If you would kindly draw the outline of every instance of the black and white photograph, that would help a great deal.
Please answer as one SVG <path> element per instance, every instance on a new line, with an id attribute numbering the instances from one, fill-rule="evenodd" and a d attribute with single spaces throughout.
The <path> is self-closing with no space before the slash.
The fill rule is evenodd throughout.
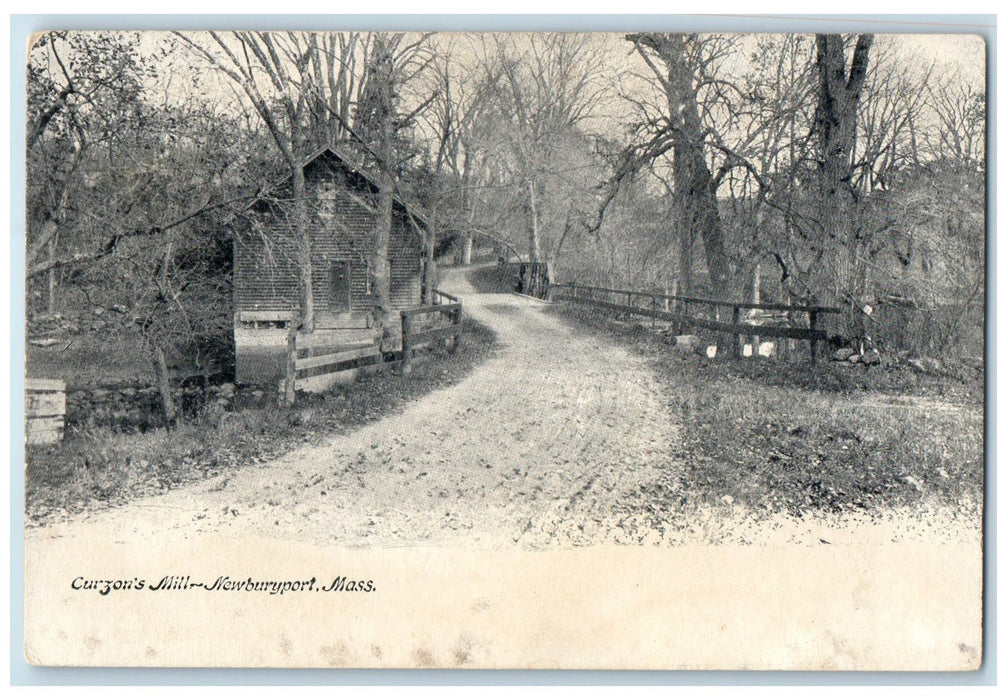
<path id="1" fill-rule="evenodd" d="M 960 29 L 865 32 L 838 21 L 825 33 L 605 31 L 52 30 L 33 34 L 26 48 L 24 291 L 24 656 L 36 666 L 133 667 L 972 671 L 982 666 L 987 292 L 987 51 L 985 38 Z"/>

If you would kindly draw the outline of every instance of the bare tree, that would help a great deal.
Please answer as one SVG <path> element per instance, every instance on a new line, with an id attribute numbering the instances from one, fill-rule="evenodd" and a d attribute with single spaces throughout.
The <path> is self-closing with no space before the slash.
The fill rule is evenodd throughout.
<path id="1" fill-rule="evenodd" d="M 533 263 L 545 260 L 552 246 L 545 243 L 544 221 L 552 213 L 551 236 L 555 237 L 566 212 L 565 206 L 556 218 L 549 194 L 563 168 L 560 162 L 606 95 L 603 55 L 591 36 L 572 34 L 536 34 L 519 38 L 495 34 L 483 42 L 482 64 L 488 87 L 493 91 L 495 109 L 484 113 L 484 137 L 496 153 L 499 166 L 506 166 L 503 180 L 513 194 L 526 222 L 525 232 L 528 259 Z"/>
<path id="2" fill-rule="evenodd" d="M 376 301 L 375 317 L 388 334 L 391 329 L 391 277 L 389 253 L 397 183 L 403 164 L 411 157 L 409 140 L 406 136 L 417 116 L 427 108 L 433 97 L 427 95 L 409 112 L 403 112 L 403 93 L 428 67 L 432 59 L 426 43 L 426 36 L 411 37 L 402 33 L 374 33 L 371 37 L 360 102 L 356 109 L 353 135 L 365 152 L 365 158 L 376 165 L 379 179 L 377 209 L 374 233 L 372 271 Z"/>
<path id="3" fill-rule="evenodd" d="M 428 227 L 425 233 L 426 262 L 425 275 L 425 303 L 432 303 L 433 288 L 436 277 L 436 248 L 444 225 L 451 223 L 457 232 L 464 228 L 462 264 L 470 264 L 473 234 L 472 228 L 469 185 L 472 181 L 473 170 L 471 129 L 473 121 L 489 94 L 484 81 L 460 65 L 454 54 L 455 43 L 450 41 L 437 50 L 429 72 L 432 83 L 429 90 L 433 96 L 429 108 L 424 112 L 423 123 L 429 133 L 430 148 L 433 152 L 427 188 L 428 214 Z"/>
<path id="4" fill-rule="evenodd" d="M 725 299 L 729 295 L 730 271 L 724 246 L 723 233 L 717 201 L 717 185 L 706 159 L 707 132 L 701 119 L 697 94 L 700 73 L 705 65 L 716 60 L 719 48 L 712 55 L 701 50 L 696 35 L 641 33 L 626 36 L 652 72 L 662 89 L 666 110 L 657 121 L 647 124 L 648 139 L 625 158 L 623 168 L 633 170 L 645 163 L 649 163 L 671 151 L 673 166 L 673 186 L 677 225 L 690 235 L 698 235 L 703 243 L 713 296 Z M 687 236 L 683 239 L 681 261 L 688 266 L 692 240 Z"/>
<path id="5" fill-rule="evenodd" d="M 80 214 L 74 209 L 88 176 L 86 172 L 95 149 L 103 147 L 112 152 L 134 123 L 145 68 L 135 52 L 135 34 L 50 32 L 39 37 L 31 49 L 27 68 L 28 114 L 26 149 L 29 158 L 28 179 L 28 220 L 26 264 L 28 278 L 43 274 L 48 275 L 47 306 L 50 313 L 56 310 L 57 269 L 67 264 L 99 258 L 107 246 L 105 241 L 80 240 L 80 228 L 72 223 Z"/>
<path id="6" fill-rule="evenodd" d="M 847 58 L 846 42 L 842 35 L 818 34 L 816 38 L 815 66 L 818 78 L 818 99 L 815 120 L 815 131 L 819 153 L 818 184 L 818 235 L 815 271 L 812 280 L 812 288 L 820 303 L 841 305 L 843 310 L 839 331 L 846 338 L 863 338 L 865 334 L 862 312 L 865 267 L 863 246 L 857 222 L 856 193 L 853 183 L 853 164 L 860 100 L 868 70 L 868 63 L 874 35 L 862 34 L 856 37 L 851 58 Z"/>
<path id="7" fill-rule="evenodd" d="M 212 42 L 209 46 L 187 34 L 176 32 L 177 36 L 197 54 L 226 76 L 243 92 L 266 127 L 285 163 L 291 178 L 293 206 L 292 214 L 297 265 L 300 281 L 300 313 L 302 326 L 308 333 L 314 329 L 314 313 L 311 235 L 307 225 L 306 190 L 304 171 L 305 160 L 314 144 L 308 119 L 311 108 L 319 106 L 319 97 L 324 87 L 315 83 L 324 67 L 332 64 L 321 55 L 319 39 L 314 33 L 249 31 L 232 32 L 226 35 L 212 31 L 207 34 Z"/>
<path id="8" fill-rule="evenodd" d="M 971 84 L 959 75 L 952 75 L 939 80 L 929 81 L 926 86 L 925 97 L 928 114 L 936 120 L 931 128 L 918 128 L 922 133 L 922 146 L 931 160 L 950 160 L 968 167 L 982 167 L 985 163 L 986 94 L 982 87 Z"/>

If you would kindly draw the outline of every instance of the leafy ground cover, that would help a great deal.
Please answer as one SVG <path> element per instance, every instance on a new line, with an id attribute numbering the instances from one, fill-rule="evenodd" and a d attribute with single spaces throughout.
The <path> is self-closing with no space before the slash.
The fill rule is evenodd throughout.
<path id="1" fill-rule="evenodd" d="M 983 386 L 980 378 L 962 379 L 921 375 L 905 367 L 859 367 L 827 362 L 781 362 L 767 359 L 735 358 L 706 359 L 674 351 L 662 338 L 646 327 L 563 305 L 553 310 L 597 332 L 615 336 L 648 358 L 663 382 L 673 420 L 681 426 L 681 444 L 665 477 L 640 489 L 639 497 L 660 515 L 691 505 L 737 504 L 758 512 L 785 512 L 798 517 L 809 512 L 872 511 L 883 508 L 920 505 L 923 501 L 969 510 L 981 507 L 983 488 Z"/>

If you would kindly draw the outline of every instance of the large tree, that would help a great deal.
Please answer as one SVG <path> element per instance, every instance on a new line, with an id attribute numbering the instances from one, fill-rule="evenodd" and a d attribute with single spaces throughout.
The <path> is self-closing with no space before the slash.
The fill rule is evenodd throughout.
<path id="1" fill-rule="evenodd" d="M 862 34 L 856 37 L 851 51 L 847 50 L 848 41 L 838 34 L 818 34 L 816 38 L 815 64 L 817 76 L 818 96 L 814 127 L 818 149 L 818 181 L 816 262 L 811 282 L 812 291 L 820 303 L 840 305 L 843 311 L 838 330 L 844 337 L 856 339 L 865 336 L 863 315 L 866 257 L 857 204 L 858 194 L 853 183 L 854 165 L 853 161 L 861 96 L 867 75 L 870 52 L 874 38 L 872 34 Z"/>
<path id="2" fill-rule="evenodd" d="M 703 55 L 700 38 L 694 35 L 651 33 L 639 33 L 626 36 L 649 67 L 661 88 L 666 110 L 657 122 L 648 124 L 647 142 L 638 145 L 624 160 L 623 169 L 635 170 L 645 163 L 650 163 L 670 150 L 672 154 L 673 191 L 677 225 L 682 238 L 681 257 L 683 266 L 690 268 L 692 236 L 698 235 L 703 244 L 713 297 L 726 299 L 730 294 L 730 267 L 725 251 L 723 230 L 717 199 L 717 183 L 708 165 L 706 152 L 708 131 L 704 126 L 700 113 L 698 95 L 700 72 L 712 58 Z"/>
<path id="3" fill-rule="evenodd" d="M 112 155 L 138 124 L 143 79 L 146 69 L 136 50 L 137 38 L 134 34 L 53 32 L 41 35 L 30 50 L 27 68 L 28 114 L 26 146 L 28 210 L 26 269 L 28 278 L 47 275 L 47 311 L 56 312 L 57 270 L 67 264 L 85 262 L 105 255 L 113 239 L 87 236 L 86 215 L 82 202 L 95 169 L 93 160 L 100 150 Z"/>
<path id="4" fill-rule="evenodd" d="M 351 100 L 361 92 L 352 69 L 360 42 L 356 35 L 322 35 L 312 32 L 239 31 L 227 33 L 209 32 L 206 36 L 175 33 L 194 52 L 229 79 L 243 94 L 266 128 L 283 160 L 291 181 L 291 203 L 285 208 L 294 232 L 294 252 L 300 280 L 300 314 L 302 327 L 309 332 L 313 331 L 315 320 L 313 286 L 312 246 L 308 220 L 304 167 L 308 155 L 322 143 L 340 138 L 351 132 L 348 121 Z"/>
<path id="5" fill-rule="evenodd" d="M 375 303 L 374 314 L 387 336 L 392 334 L 394 325 L 391 302 L 391 276 L 389 252 L 396 194 L 405 164 L 413 154 L 408 134 L 418 114 L 428 107 L 431 96 L 422 96 L 409 113 L 403 109 L 403 94 L 429 66 L 432 58 L 423 35 L 412 37 L 403 33 L 380 33 L 371 34 L 360 102 L 355 113 L 353 135 L 365 161 L 377 169 L 378 188 L 371 269 L 374 283 Z"/>

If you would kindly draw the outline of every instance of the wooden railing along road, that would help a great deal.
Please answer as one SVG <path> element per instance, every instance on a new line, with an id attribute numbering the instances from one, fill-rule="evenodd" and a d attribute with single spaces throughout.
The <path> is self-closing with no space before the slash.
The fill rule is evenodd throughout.
<path id="1" fill-rule="evenodd" d="M 400 311 L 402 330 L 402 361 L 404 366 L 408 366 L 417 350 L 439 340 L 451 339 L 449 352 L 453 353 L 457 346 L 461 332 L 462 303 L 458 298 L 438 290 L 434 290 L 434 305 Z M 447 320 L 448 325 L 437 325 L 438 315 Z"/>
<path id="2" fill-rule="evenodd" d="M 808 341 L 812 363 L 817 359 L 817 343 L 828 339 L 827 333 L 818 326 L 823 315 L 841 313 L 840 309 L 834 307 L 732 302 L 687 296 L 662 294 L 567 284 L 553 284 L 551 288 L 553 300 L 559 300 L 670 322 L 681 328 L 688 327 L 701 328 L 738 336 L 733 350 L 740 355 L 744 336 L 783 338 Z M 753 310 L 783 312 L 791 316 L 795 314 L 807 316 L 807 326 L 779 325 L 766 325 L 742 322 L 742 310 Z M 730 322 L 721 319 L 721 309 L 730 312 Z M 693 312 L 705 310 L 708 317 L 699 316 Z"/>
<path id="3" fill-rule="evenodd" d="M 430 346 L 437 341 L 451 339 L 449 351 L 453 353 L 458 344 L 461 333 L 462 302 L 456 297 L 434 289 L 434 304 L 401 311 L 402 347 L 401 355 L 392 359 L 383 352 L 378 341 L 347 345 L 339 330 L 317 330 L 313 333 L 298 332 L 296 318 L 288 323 L 287 357 L 281 402 L 288 406 L 293 405 L 296 391 L 306 388 L 310 380 L 325 381 L 334 375 L 378 364 L 407 367 L 417 351 Z"/>

